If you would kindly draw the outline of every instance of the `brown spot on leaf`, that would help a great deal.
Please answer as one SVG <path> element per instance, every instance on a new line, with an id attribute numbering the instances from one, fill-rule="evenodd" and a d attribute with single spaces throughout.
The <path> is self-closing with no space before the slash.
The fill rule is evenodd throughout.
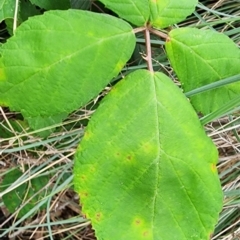
<path id="1" fill-rule="evenodd" d="M 100 212 L 96 213 L 95 217 L 96 215 L 96 220 L 99 221 L 101 220 L 102 214 L 103 213 Z"/>
<path id="2" fill-rule="evenodd" d="M 82 180 L 85 180 L 86 178 L 85 174 L 84 176 L 83 174 L 81 177 Z"/>
<path id="3" fill-rule="evenodd" d="M 149 231 L 144 231 L 143 234 L 144 237 L 147 237 L 149 235 Z"/>
<path id="4" fill-rule="evenodd" d="M 93 165 L 90 169 L 90 173 L 91 171 L 92 173 L 96 171 L 95 165 L 94 167 Z"/>
<path id="5" fill-rule="evenodd" d="M 84 197 L 88 197 L 88 192 L 84 192 L 80 193 L 80 196 Z"/>
<path id="6" fill-rule="evenodd" d="M 138 218 L 136 221 L 135 219 L 135 224 L 138 225 L 140 225 L 141 222 Z"/>
<path id="7" fill-rule="evenodd" d="M 217 171 L 216 165 L 215 164 L 211 164 L 211 168 L 212 172 L 216 173 L 215 172 Z"/>

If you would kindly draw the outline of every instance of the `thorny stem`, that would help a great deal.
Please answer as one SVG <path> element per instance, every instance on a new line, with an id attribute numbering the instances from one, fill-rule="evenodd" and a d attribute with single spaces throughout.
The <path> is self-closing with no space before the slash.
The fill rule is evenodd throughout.
<path id="1" fill-rule="evenodd" d="M 145 35 L 146 51 L 146 57 L 143 58 L 146 60 L 148 68 L 149 71 L 153 72 L 152 59 L 151 46 L 150 37 L 150 33 L 148 28 L 149 27 L 145 28 L 144 37 Z"/>

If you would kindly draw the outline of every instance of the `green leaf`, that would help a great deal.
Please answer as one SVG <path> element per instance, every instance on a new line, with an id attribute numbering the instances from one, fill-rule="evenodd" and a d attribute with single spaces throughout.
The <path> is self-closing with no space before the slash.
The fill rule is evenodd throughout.
<path id="1" fill-rule="evenodd" d="M 2 199 L 5 205 L 10 213 L 14 213 L 20 206 L 26 202 L 27 202 L 25 206 L 19 211 L 18 216 L 20 218 L 22 217 L 32 209 L 37 203 L 40 200 L 47 194 L 46 190 L 39 193 L 38 192 L 47 185 L 49 178 L 45 176 L 35 178 L 30 181 L 32 182 L 27 182 L 22 184 L 18 187 L 2 196 Z M 22 172 L 18 169 L 17 168 L 12 171 L 6 174 L 1 184 L 1 191 L 4 191 L 22 176 Z M 46 205 L 42 205 L 40 209 L 40 210 L 46 208 Z M 28 200 L 31 198 L 30 202 Z"/>
<path id="2" fill-rule="evenodd" d="M 20 17 L 22 22 L 27 20 L 29 17 L 37 15 L 40 15 L 41 13 L 40 9 L 38 8 L 34 5 L 33 5 L 29 2 L 21 1 L 20 4 L 20 13 L 18 14 Z"/>
<path id="3" fill-rule="evenodd" d="M 26 121 L 16 120 L 9 119 L 7 124 L 5 121 L 1 120 L 0 129 L 0 135 L 2 139 L 4 138 L 8 138 L 16 136 L 17 133 L 19 137 L 23 132 L 23 128 L 26 133 L 27 127 Z M 11 126 L 14 131 L 12 131 L 9 127 L 8 123 L 10 123 Z M 21 140 L 25 139 L 26 138 L 21 138 Z"/>
<path id="4" fill-rule="evenodd" d="M 188 16 L 193 13 L 198 2 L 198 0 L 186 0 L 182 1 L 174 0 L 165 0 L 157 1 L 149 0 L 151 14 L 150 17 L 150 22 L 153 27 L 160 28 L 165 28 L 169 26 L 177 23 L 183 20 Z"/>
<path id="5" fill-rule="evenodd" d="M 149 0 L 120 0 L 122 1 L 116 0 L 100 0 L 105 6 L 113 11 L 119 15 L 120 17 L 125 19 L 133 24 L 137 26 L 142 26 L 146 24 L 149 18 L 150 11 L 149 6 Z"/>
<path id="6" fill-rule="evenodd" d="M 240 109 L 240 97 L 238 94 L 238 96 L 232 99 L 228 102 L 222 105 L 221 108 L 220 108 L 205 116 L 201 118 L 201 122 L 203 126 L 204 125 L 216 119 L 219 119 L 220 117 L 238 112 Z"/>
<path id="7" fill-rule="evenodd" d="M 74 171 L 74 180 L 75 190 L 79 193 L 83 211 L 91 221 L 99 239 L 109 240 L 114 239 L 123 240 L 127 239 L 150 240 L 168 239 L 185 240 L 193 239 L 200 240 L 207 240 L 212 232 L 222 206 L 222 192 L 216 168 L 217 157 L 217 150 L 205 133 L 194 110 L 187 99 L 169 78 L 161 73 L 154 73 L 144 70 L 138 70 L 128 76 L 114 87 L 97 109 L 90 122 L 76 153 Z"/>
<path id="8" fill-rule="evenodd" d="M 71 8 L 75 9 L 79 9 L 86 10 L 90 9 L 91 5 L 92 5 L 92 1 L 80 0 L 70 0 Z"/>
<path id="9" fill-rule="evenodd" d="M 40 15 L 41 13 L 40 9 L 38 9 L 34 4 L 33 6 L 30 2 L 22 1 L 21 1 L 19 5 L 19 10 L 17 22 L 18 26 L 24 21 L 28 19 L 29 17 L 37 15 Z M 9 19 L 5 19 L 5 23 L 7 26 L 7 30 L 8 32 L 12 37 L 13 33 L 13 18 L 7 18 Z"/>
<path id="10" fill-rule="evenodd" d="M 17 1 L 13 0 L 1 0 L 0 3 L 0 22 L 1 22 L 5 19 L 9 18 L 13 18 L 14 16 L 15 6 L 15 2 Z"/>
<path id="11" fill-rule="evenodd" d="M 189 28 L 173 29 L 169 34 L 169 38 L 166 43 L 166 51 L 172 65 L 180 81 L 185 92 L 188 92 L 194 89 L 222 79 L 230 77 L 239 74 L 240 58 L 240 52 L 237 46 L 226 35 L 209 30 L 202 30 Z M 240 83 L 238 82 L 195 95 L 190 98 L 192 103 L 196 110 L 204 114 L 207 114 L 217 110 L 223 105 L 240 94 Z"/>
<path id="12" fill-rule="evenodd" d="M 31 3 L 36 5 L 40 7 L 41 8 L 48 10 L 56 10 L 54 9 L 64 10 L 69 9 L 71 7 L 70 4 L 70 0 L 30 0 Z"/>
<path id="13" fill-rule="evenodd" d="M 15 111 L 20 111 L 29 122 L 30 126 L 35 129 L 59 122 L 74 110 L 85 104 L 94 97 L 109 83 L 111 79 L 117 75 L 130 57 L 134 49 L 135 43 L 135 36 L 130 25 L 122 20 L 108 15 L 94 13 L 78 10 L 67 10 L 65 11 L 48 11 L 44 15 L 33 17 L 23 23 L 17 30 L 14 36 L 7 41 L 7 43 L 2 46 L 1 51 L 2 56 L 1 60 L 0 89 L 0 104 L 8 106 Z"/>

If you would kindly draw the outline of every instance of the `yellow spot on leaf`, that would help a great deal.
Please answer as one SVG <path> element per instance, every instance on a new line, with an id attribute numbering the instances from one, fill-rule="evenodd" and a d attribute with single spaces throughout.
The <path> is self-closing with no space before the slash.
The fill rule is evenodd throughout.
<path id="1" fill-rule="evenodd" d="M 141 224 L 141 220 L 140 219 L 136 219 L 135 222 L 136 225 L 140 225 Z"/>
<path id="2" fill-rule="evenodd" d="M 80 192 L 80 194 L 79 192 L 80 198 L 84 198 L 88 197 L 88 192 L 84 191 L 85 192 Z"/>
<path id="3" fill-rule="evenodd" d="M 102 213 L 101 212 L 97 212 L 99 213 L 96 213 L 95 218 L 97 221 L 100 221 L 102 217 Z"/>
<path id="4" fill-rule="evenodd" d="M 143 144 L 142 147 L 144 151 L 144 152 L 148 153 L 153 152 L 155 151 L 154 147 L 151 143 L 147 142 Z"/>
<path id="5" fill-rule="evenodd" d="M 80 179 L 85 181 L 86 180 L 86 176 L 84 175 L 83 175 L 80 177 L 82 178 Z"/>
<path id="6" fill-rule="evenodd" d="M 168 37 L 167 36 L 166 42 L 170 42 L 172 40 Z"/>
<path id="7" fill-rule="evenodd" d="M 90 172 L 93 173 L 97 170 L 96 169 L 94 165 L 93 164 L 90 168 Z"/>
<path id="8" fill-rule="evenodd" d="M 87 35 L 91 37 L 92 36 L 94 36 L 94 32 L 89 31 L 87 34 Z"/>
<path id="9" fill-rule="evenodd" d="M 136 227 L 142 227 L 144 223 L 144 219 L 140 218 L 141 217 L 138 217 L 134 218 L 134 219 L 132 224 Z"/>
<path id="10" fill-rule="evenodd" d="M 216 173 L 217 169 L 215 164 L 211 164 L 211 168 L 212 172 Z"/>
<path id="11" fill-rule="evenodd" d="M 0 82 L 6 81 L 6 76 L 3 68 L 0 68 Z"/>
<path id="12" fill-rule="evenodd" d="M 124 63 L 121 61 L 119 61 L 116 65 L 115 70 L 116 72 L 120 72 L 124 66 Z"/>
<path id="13" fill-rule="evenodd" d="M 150 232 L 148 231 L 144 231 L 143 233 L 143 237 L 148 237 L 150 234 Z"/>

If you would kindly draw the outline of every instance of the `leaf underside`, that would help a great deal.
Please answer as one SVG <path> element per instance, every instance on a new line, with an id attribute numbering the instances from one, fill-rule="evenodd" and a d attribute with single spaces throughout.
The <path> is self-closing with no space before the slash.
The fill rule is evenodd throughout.
<path id="1" fill-rule="evenodd" d="M 186 92 L 205 85 L 240 73 L 240 51 L 233 41 L 223 34 L 208 30 L 202 30 L 189 28 L 173 29 L 169 35 L 169 39 L 166 43 L 166 49 L 168 57 L 180 81 L 185 92 Z M 196 110 L 204 114 L 210 113 L 218 109 L 226 103 L 240 94 L 240 82 L 231 84 L 196 95 L 190 98 L 192 103 Z"/>
<path id="2" fill-rule="evenodd" d="M 29 122 L 31 127 L 35 129 L 52 124 L 61 122 L 69 113 L 85 104 L 99 93 L 120 71 L 132 54 L 135 44 L 135 36 L 130 25 L 122 20 L 107 15 L 77 10 L 70 10 L 62 11 L 48 11 L 44 15 L 31 18 L 20 26 L 13 37 L 9 39 L 7 43 L 2 46 L 1 51 L 2 56 L 1 60 L 0 89 L 0 104 L 8 106 L 15 111 L 20 111 Z"/>
<path id="3" fill-rule="evenodd" d="M 89 124 L 75 156 L 74 177 L 75 190 L 79 193 L 83 211 L 92 222 L 93 227 L 99 240 L 109 240 L 113 239 L 124 240 L 150 240 L 169 239 L 173 240 L 208 239 L 217 220 L 222 204 L 222 193 L 215 165 L 217 161 L 217 150 L 202 128 L 196 114 L 186 98 L 168 77 L 160 73 L 151 73 L 145 70 L 138 70 L 128 76 L 114 87 L 95 112 Z"/>

